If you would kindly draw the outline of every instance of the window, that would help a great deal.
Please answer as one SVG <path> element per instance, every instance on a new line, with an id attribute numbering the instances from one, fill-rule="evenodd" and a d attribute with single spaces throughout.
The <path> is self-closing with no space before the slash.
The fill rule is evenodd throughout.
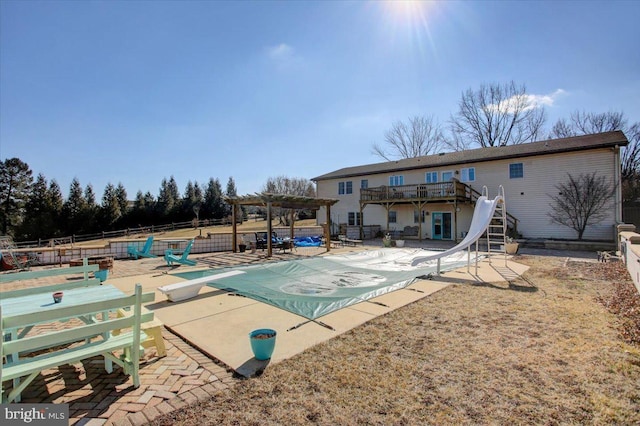
<path id="1" fill-rule="evenodd" d="M 438 173 L 436 172 L 426 172 L 425 177 L 425 182 L 428 183 L 437 183 L 438 181 Z"/>
<path id="2" fill-rule="evenodd" d="M 523 167 L 523 163 L 512 163 L 510 164 L 509 165 L 509 177 L 510 179 L 519 178 L 523 178 L 524 174 Z"/>
<path id="3" fill-rule="evenodd" d="M 469 168 L 462 168 L 461 171 L 461 181 L 464 182 L 471 182 L 475 181 L 475 169 L 476 168 L 473 167 Z"/>
<path id="4" fill-rule="evenodd" d="M 362 179 L 361 182 L 360 188 L 365 189 L 369 188 L 368 187 L 368 180 L 366 179 Z"/>
<path id="5" fill-rule="evenodd" d="M 425 223 L 425 211 L 423 210 L 414 209 L 414 223 L 419 223 L 419 216 L 420 218 L 420 222 Z"/>
<path id="6" fill-rule="evenodd" d="M 359 226 L 361 223 L 361 217 L 360 212 L 349 212 L 348 215 L 348 225 L 353 226 Z"/>
<path id="7" fill-rule="evenodd" d="M 397 221 L 397 212 L 395 211 L 389 211 L 389 223 L 396 223 Z"/>
<path id="8" fill-rule="evenodd" d="M 338 182 L 338 194 L 341 195 L 348 194 L 352 194 L 353 190 L 353 188 L 352 181 L 348 181 L 346 182 Z"/>
<path id="9" fill-rule="evenodd" d="M 448 182 L 452 180 L 453 178 L 453 173 L 452 171 L 448 171 L 446 172 L 442 172 L 442 182 Z"/>
<path id="10" fill-rule="evenodd" d="M 397 176 L 390 176 L 389 181 L 389 186 L 396 186 L 403 185 L 403 176 L 401 175 Z"/>

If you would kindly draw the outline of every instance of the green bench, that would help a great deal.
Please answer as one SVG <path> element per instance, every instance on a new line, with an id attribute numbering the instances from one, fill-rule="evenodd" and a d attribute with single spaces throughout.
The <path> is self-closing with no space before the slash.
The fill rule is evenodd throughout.
<path id="1" fill-rule="evenodd" d="M 3 316 L 0 307 L 0 336 L 16 336 L 16 330 L 32 327 L 37 324 L 64 322 L 65 328 L 7 341 L 3 340 L 0 351 L 0 358 L 5 358 L 5 363 L 0 366 L 0 382 L 13 380 L 15 387 L 7 394 L 2 386 L 2 403 L 8 403 L 20 400 L 20 394 L 42 371 L 67 364 L 72 364 L 96 356 L 103 356 L 105 360 L 105 368 L 108 373 L 112 373 L 112 362 L 122 367 L 125 374 L 132 376 L 134 386 L 139 388 L 139 360 L 142 349 L 141 344 L 147 337 L 141 329 L 141 324 L 153 320 L 153 312 L 143 312 L 141 304 L 154 301 L 155 293 L 142 293 L 142 286 L 137 283 L 134 295 L 124 295 L 96 301 L 32 313 Z M 109 316 L 110 311 L 115 312 L 120 309 L 130 309 L 133 315 L 121 317 Z M 116 356 L 113 352 L 123 350 L 122 356 Z M 79 318 L 84 321 L 67 321 L 74 318 Z M 32 354 L 26 357 L 19 357 L 18 354 Z M 32 355 L 36 351 L 41 351 L 38 355 Z"/>
<path id="2" fill-rule="evenodd" d="M 86 258 L 83 259 L 84 265 L 75 267 L 47 269 L 14 273 L 0 274 L 0 283 L 7 283 L 33 279 L 37 279 L 63 275 L 68 275 L 83 274 L 83 279 L 61 284 L 56 284 L 45 286 L 38 286 L 15 290 L 3 291 L 0 285 L 0 298 L 8 298 L 24 296 L 32 294 L 61 291 L 68 290 L 85 286 L 100 285 L 101 281 L 97 278 L 89 278 L 91 273 L 95 274 L 99 270 L 99 266 L 95 264 L 89 265 Z"/>

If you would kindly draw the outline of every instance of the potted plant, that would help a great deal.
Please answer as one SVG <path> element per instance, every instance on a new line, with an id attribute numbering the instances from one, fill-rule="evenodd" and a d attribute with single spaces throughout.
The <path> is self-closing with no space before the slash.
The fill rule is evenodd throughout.
<path id="1" fill-rule="evenodd" d="M 255 359 L 260 360 L 267 360 L 271 358 L 274 350 L 277 332 L 272 329 L 258 329 L 253 331 L 249 334 L 251 347 L 254 354 Z"/>
<path id="2" fill-rule="evenodd" d="M 517 254 L 517 253 L 519 249 L 519 243 L 512 238 L 507 236 L 506 241 L 505 248 L 505 252 L 508 254 L 513 255 Z"/>
<path id="3" fill-rule="evenodd" d="M 400 233 L 398 239 L 396 239 L 395 244 L 396 247 L 404 247 L 405 243 L 405 241 L 403 238 L 403 233 Z"/>
<path id="4" fill-rule="evenodd" d="M 247 246 L 245 242 L 244 235 L 243 235 L 241 236 L 240 237 L 239 246 L 239 250 L 241 253 L 245 252 Z"/>

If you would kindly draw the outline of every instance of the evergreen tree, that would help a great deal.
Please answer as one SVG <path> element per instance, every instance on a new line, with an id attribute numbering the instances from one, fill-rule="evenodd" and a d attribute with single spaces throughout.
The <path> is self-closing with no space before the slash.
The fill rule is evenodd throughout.
<path id="1" fill-rule="evenodd" d="M 60 236 L 63 228 L 61 223 L 62 219 L 62 211 L 64 202 L 61 189 L 56 180 L 52 179 L 49 186 L 47 197 L 47 208 L 50 213 L 50 217 L 53 223 L 50 234 L 47 234 L 47 238 L 50 237 Z"/>
<path id="2" fill-rule="evenodd" d="M 134 211 L 145 211 L 146 205 L 145 199 L 143 194 L 140 190 L 136 193 L 136 197 L 134 201 L 133 208 Z"/>
<path id="3" fill-rule="evenodd" d="M 220 182 L 216 177 L 216 179 L 210 178 L 204 197 L 204 204 L 200 213 L 200 217 L 207 218 L 220 219 L 225 216 L 225 205 L 222 196 L 222 190 Z"/>
<path id="4" fill-rule="evenodd" d="M 66 201 L 63 205 L 62 212 L 65 223 L 63 230 L 65 234 L 76 234 L 84 232 L 84 217 L 86 210 L 86 201 L 84 197 L 82 188 L 78 179 L 74 178 L 71 183 L 69 195 Z"/>
<path id="5" fill-rule="evenodd" d="M 88 184 L 85 188 L 84 194 L 85 202 L 85 209 L 83 213 L 83 230 L 86 232 L 92 232 L 101 231 L 100 227 L 98 223 L 98 219 L 99 207 L 96 201 L 96 197 L 91 184 Z"/>
<path id="6" fill-rule="evenodd" d="M 227 197 L 237 197 L 237 191 L 234 179 L 230 177 L 227 183 L 226 194 Z M 226 216 L 230 216 L 232 213 L 232 208 L 230 204 L 225 203 Z M 242 219 L 246 216 L 245 208 L 241 207 L 240 211 L 238 213 Z"/>
<path id="7" fill-rule="evenodd" d="M 200 209 L 204 201 L 202 191 L 199 186 L 197 182 L 195 184 L 189 181 L 185 190 L 184 197 L 182 201 L 182 215 L 181 220 L 189 220 L 200 217 Z"/>
<path id="8" fill-rule="evenodd" d="M 115 192 L 119 208 L 122 216 L 126 216 L 129 209 L 127 193 L 122 183 L 119 183 L 115 190 Z"/>
<path id="9" fill-rule="evenodd" d="M 30 240 L 45 237 L 49 231 L 52 225 L 56 222 L 50 221 L 51 217 L 48 213 L 47 203 L 48 191 L 48 183 L 43 174 L 39 174 L 35 182 L 32 186 L 30 194 L 25 204 L 25 214 L 23 222 L 16 233 L 16 237 L 20 239 Z"/>
<path id="10" fill-rule="evenodd" d="M 121 217 L 121 212 L 116 189 L 110 182 L 106 187 L 102 199 L 101 213 L 102 219 L 102 227 L 108 229 L 112 229 L 114 225 Z"/>
<path id="11" fill-rule="evenodd" d="M 13 234 L 14 230 L 22 221 L 24 214 L 24 210 L 31 188 L 33 180 L 32 173 L 28 165 L 17 158 L 10 158 L 0 163 L 0 224 L 3 235 Z"/>
<path id="12" fill-rule="evenodd" d="M 171 176 L 170 180 L 163 179 L 161 186 L 157 204 L 160 217 L 165 220 L 172 220 L 175 213 L 178 209 L 180 204 L 179 191 L 175 180 L 173 176 Z"/>
<path id="13" fill-rule="evenodd" d="M 229 177 L 229 179 L 227 183 L 225 194 L 228 197 L 233 197 L 237 196 L 237 191 L 235 183 L 233 177 Z M 225 214 L 226 216 L 231 215 L 231 207 L 229 204 L 225 203 Z"/>

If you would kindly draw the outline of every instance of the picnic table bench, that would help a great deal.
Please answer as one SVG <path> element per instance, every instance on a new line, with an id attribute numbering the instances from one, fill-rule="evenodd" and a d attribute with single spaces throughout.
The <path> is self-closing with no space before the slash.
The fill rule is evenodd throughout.
<path id="1" fill-rule="evenodd" d="M 83 274 L 84 280 L 89 280 L 89 274 L 94 273 L 99 270 L 99 264 L 90 264 L 87 258 L 85 258 L 80 266 L 74 266 L 62 268 L 52 268 L 39 270 L 18 272 L 14 273 L 6 273 L 0 274 L 0 283 L 11 282 L 55 276 L 66 275 Z"/>
<path id="2" fill-rule="evenodd" d="M 354 246 L 359 245 L 357 244 L 363 245 L 363 241 L 362 240 L 352 239 L 349 238 L 345 235 L 339 235 L 339 239 L 343 246 Z"/>
<path id="3" fill-rule="evenodd" d="M 0 308 L 0 334 L 3 338 L 0 348 L 0 358 L 5 357 L 5 363 L 0 366 L 0 381 L 2 385 L 2 402 L 19 401 L 21 392 L 44 370 L 67 364 L 72 364 L 96 356 L 103 356 L 105 360 L 105 370 L 110 374 L 114 362 L 122 367 L 125 374 L 132 376 L 134 387 L 140 387 L 139 363 L 141 344 L 147 337 L 141 329 L 141 324 L 153 320 L 153 312 L 142 312 L 142 303 L 151 302 L 155 297 L 154 293 L 142 293 L 141 285 L 137 284 L 133 295 L 128 296 L 111 286 L 98 286 L 94 288 L 69 290 L 60 303 L 41 303 L 46 299 L 52 301 L 50 293 L 25 294 L 8 299 L 2 298 Z M 30 329 L 38 324 L 59 322 L 65 325 L 34 336 L 18 335 L 18 330 Z M 131 310 L 132 315 L 117 317 L 108 313 L 121 309 Z M 12 379 L 14 384 L 10 392 L 5 392 L 4 383 Z M 116 356 L 115 351 L 123 350 L 122 356 Z M 68 321 L 78 318 L 83 321 Z M 32 354 L 26 358 L 22 354 Z"/>

